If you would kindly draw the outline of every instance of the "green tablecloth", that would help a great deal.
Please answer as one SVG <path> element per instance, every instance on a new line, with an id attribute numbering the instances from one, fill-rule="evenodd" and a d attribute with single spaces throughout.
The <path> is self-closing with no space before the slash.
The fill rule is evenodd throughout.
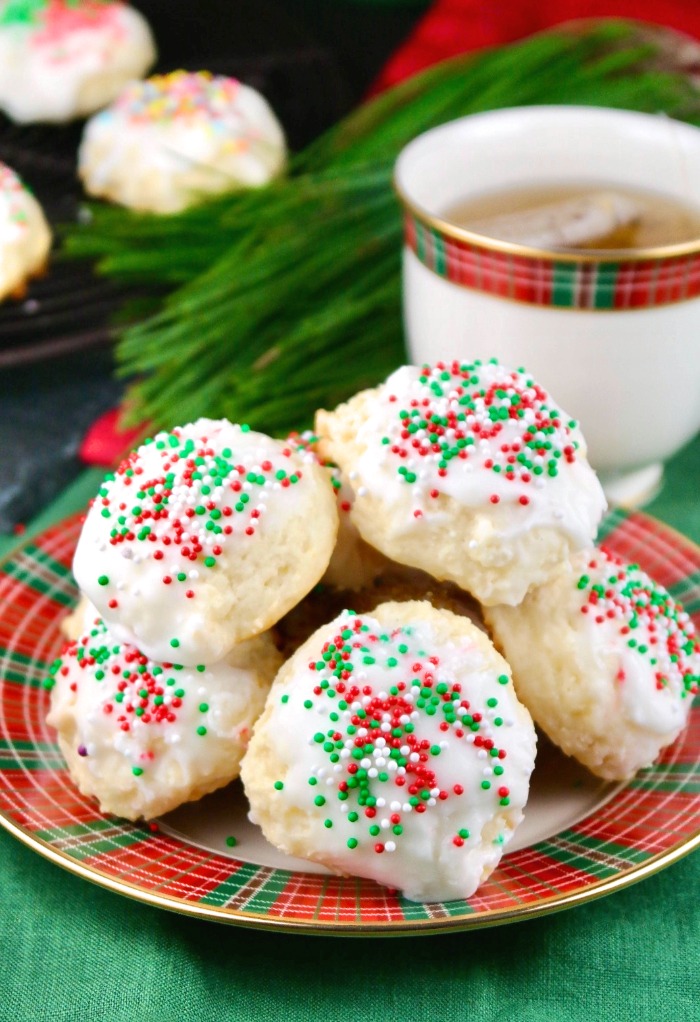
<path id="1" fill-rule="evenodd" d="M 0 1021 L 163 1022 L 170 1020 L 306 1020 L 374 1022 L 463 1019 L 533 1022 L 550 1019 L 621 1022 L 688 1022 L 700 1018 L 700 855 L 694 854 L 641 883 L 603 899 L 554 915 L 495 929 L 442 936 L 392 939 L 347 939 L 260 932 L 191 920 L 132 902 L 64 872 L 1 831 L 0 932 L 4 959 L 0 976 Z M 665 489 L 647 510 L 700 543 L 700 437 L 668 466 Z M 41 527 L 81 505 L 94 490 L 97 474 L 87 474 L 33 525 Z M 7 539 L 0 543 L 1 553 L 13 542 Z"/>

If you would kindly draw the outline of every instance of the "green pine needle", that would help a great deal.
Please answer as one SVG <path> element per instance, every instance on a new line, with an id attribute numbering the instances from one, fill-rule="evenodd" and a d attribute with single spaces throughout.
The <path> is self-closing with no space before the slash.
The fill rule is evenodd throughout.
<path id="1" fill-rule="evenodd" d="M 700 123 L 700 95 L 683 74 L 659 68 L 659 48 L 639 25 L 607 20 L 579 31 L 551 30 L 514 45 L 446 61 L 396 87 L 356 111 L 294 158 L 287 177 L 263 189 L 219 198 L 175 216 L 148 216 L 106 206 L 93 206 L 90 223 L 65 229 L 67 256 L 96 260 L 97 271 L 124 283 L 146 285 L 154 290 L 155 313 L 121 330 L 117 348 L 119 373 L 132 381 L 127 394 L 128 422 L 145 421 L 162 428 L 202 416 L 227 417 L 276 434 L 310 425 L 316 407 L 331 406 L 383 378 L 405 358 L 400 317 L 400 259 L 403 220 L 391 184 L 394 161 L 405 144 L 421 132 L 455 117 L 506 106 L 545 103 L 604 105 L 667 114 Z"/>

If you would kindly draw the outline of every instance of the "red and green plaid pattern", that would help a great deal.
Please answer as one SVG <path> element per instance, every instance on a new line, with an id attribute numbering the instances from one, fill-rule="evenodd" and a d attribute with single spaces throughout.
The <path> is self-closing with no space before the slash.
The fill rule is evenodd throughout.
<path id="1" fill-rule="evenodd" d="M 406 211 L 405 218 L 405 241 L 422 263 L 438 275 L 456 284 L 490 294 L 530 304 L 556 308 L 618 310 L 653 307 L 683 301 L 700 295 L 700 255 L 696 254 L 664 259 L 619 261 L 561 260 L 514 255 L 446 236 Z"/>
<path id="2" fill-rule="evenodd" d="M 204 850 L 158 830 L 103 815 L 72 785 L 45 719 L 48 696 L 39 684 L 62 642 L 58 622 L 77 596 L 69 567 L 80 524 L 77 516 L 17 552 L 0 570 L 0 823 L 26 843 L 59 864 L 109 888 L 159 906 L 205 918 L 248 925 L 347 934 L 428 932 L 490 925 L 555 910 L 638 880 L 700 844 L 700 706 L 695 705 L 687 730 L 653 767 L 641 773 L 594 813 L 571 828 L 529 848 L 507 854 L 494 874 L 470 900 L 428 905 L 410 903 L 367 880 L 323 876 L 261 866 Z M 700 625 L 700 549 L 646 515 L 616 512 L 607 519 L 600 534 L 606 545 L 626 559 L 636 561 L 686 603 Z"/>

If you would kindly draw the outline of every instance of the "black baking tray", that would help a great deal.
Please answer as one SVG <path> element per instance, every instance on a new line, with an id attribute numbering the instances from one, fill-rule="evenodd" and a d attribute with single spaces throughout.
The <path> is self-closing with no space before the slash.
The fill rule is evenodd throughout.
<path id="1" fill-rule="evenodd" d="M 231 75 L 255 87 L 267 98 L 283 124 L 291 150 L 299 150 L 358 103 L 391 52 L 410 30 L 430 0 L 413 0 L 407 7 L 331 0 L 200 0 L 195 4 L 181 0 L 139 0 L 133 5 L 143 12 L 153 29 L 160 55 L 155 72 L 165 72 L 181 68 Z M 0 304 L 0 370 L 108 344 L 114 336 L 113 319 L 124 295 L 113 284 L 95 277 L 89 264 L 52 261 L 47 275 L 31 282 L 25 299 Z M 76 175 L 76 155 L 83 128 L 80 121 L 66 126 L 16 126 L 0 114 L 0 159 L 15 169 L 34 191 L 53 225 L 74 220 L 80 213 L 83 197 Z"/>

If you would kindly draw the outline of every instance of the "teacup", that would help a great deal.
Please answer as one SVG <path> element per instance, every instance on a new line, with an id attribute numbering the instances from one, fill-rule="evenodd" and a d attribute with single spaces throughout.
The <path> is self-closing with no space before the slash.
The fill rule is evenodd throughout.
<path id="1" fill-rule="evenodd" d="M 461 118 L 420 135 L 402 151 L 395 168 L 395 184 L 405 212 L 405 238 L 403 278 L 404 316 L 409 354 L 414 362 L 495 357 L 514 368 L 525 366 L 565 411 L 580 421 L 591 459 L 612 501 L 634 504 L 649 496 L 661 480 L 663 463 L 700 430 L 700 239 L 651 248 L 591 251 L 535 248 L 474 233 L 450 223 L 444 213 L 466 198 L 529 184 L 543 188 L 582 183 L 663 193 L 700 210 L 700 130 L 667 117 L 604 108 L 546 106 L 505 109 Z"/>

